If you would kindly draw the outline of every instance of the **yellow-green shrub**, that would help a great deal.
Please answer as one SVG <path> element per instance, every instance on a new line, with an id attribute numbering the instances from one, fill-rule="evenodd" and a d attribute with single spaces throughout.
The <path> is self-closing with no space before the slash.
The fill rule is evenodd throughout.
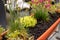
<path id="1" fill-rule="evenodd" d="M 37 21 L 36 19 L 30 16 L 26 16 L 21 18 L 20 19 L 21 26 L 22 25 L 25 27 L 34 27 L 36 25 Z"/>

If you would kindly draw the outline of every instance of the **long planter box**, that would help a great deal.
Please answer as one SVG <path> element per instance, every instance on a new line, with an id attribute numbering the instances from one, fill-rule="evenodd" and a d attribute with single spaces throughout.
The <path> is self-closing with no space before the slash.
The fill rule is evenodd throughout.
<path id="1" fill-rule="evenodd" d="M 47 29 L 45 33 L 43 33 L 39 38 L 38 36 L 37 40 L 46 40 L 52 33 L 60 22 L 60 18 L 58 19 L 57 20 L 54 24 L 51 25 L 49 29 Z"/>
<path id="2" fill-rule="evenodd" d="M 39 40 L 46 40 L 52 33 L 60 22 L 60 18 L 58 19 L 57 20 L 54 24 L 52 24 L 50 28 L 46 30 L 46 32 L 41 35 L 41 36 L 36 39 Z M 4 36 L 8 31 L 8 30 L 4 32 L 0 35 L 0 40 L 2 40 L 2 36 Z"/>

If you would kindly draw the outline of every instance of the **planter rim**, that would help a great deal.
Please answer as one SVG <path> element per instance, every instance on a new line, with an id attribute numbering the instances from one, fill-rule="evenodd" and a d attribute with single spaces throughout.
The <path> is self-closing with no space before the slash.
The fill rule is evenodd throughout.
<path id="1" fill-rule="evenodd" d="M 47 29 L 41 36 L 36 39 L 39 40 L 46 40 L 52 33 L 57 26 L 60 22 L 60 18 L 59 18 L 55 21 L 57 22 L 55 22 L 50 26 L 51 27 Z"/>

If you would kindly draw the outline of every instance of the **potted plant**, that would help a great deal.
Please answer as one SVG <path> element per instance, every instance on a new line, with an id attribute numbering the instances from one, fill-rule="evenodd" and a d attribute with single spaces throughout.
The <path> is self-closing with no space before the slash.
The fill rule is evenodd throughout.
<path id="1" fill-rule="evenodd" d="M 60 3 L 56 3 L 53 5 L 50 6 L 50 8 L 49 8 L 49 14 L 52 16 L 52 15 L 56 15 L 58 17 L 60 17 L 59 15 L 60 15 L 60 11 L 59 11 L 60 10 L 60 6 L 59 5 Z M 58 15 L 58 16 L 57 15 Z"/>
<path id="2" fill-rule="evenodd" d="M 57 10 L 55 11 L 58 13 L 60 13 L 60 5 L 59 7 L 60 3 L 57 3 L 56 6 Z"/>
<path id="3" fill-rule="evenodd" d="M 45 40 L 51 34 L 50 32 L 52 32 L 58 24 L 60 21 L 59 20 L 60 20 L 60 18 L 58 19 L 58 17 L 54 15 L 51 16 L 48 12 L 49 10 L 48 10 L 50 8 L 51 5 L 50 5 L 49 1 L 44 1 L 42 0 L 40 1 L 40 0 L 37 0 L 37 2 L 32 1 L 33 3 L 31 3 L 32 4 L 31 7 L 32 7 L 32 10 L 31 11 L 34 14 L 30 16 L 24 16 L 22 17 L 20 16 L 20 10 L 18 10 L 19 9 L 18 6 L 14 7 L 14 9 L 11 9 L 11 6 L 9 6 L 10 16 L 12 17 L 10 18 L 9 24 L 8 24 L 8 28 L 7 29 L 9 29 L 5 35 L 5 36 L 7 39 L 6 40 Z M 50 34 L 47 33 L 47 36 L 45 37 L 45 36 L 42 36 L 45 37 L 44 39 L 41 39 L 42 37 L 41 38 L 39 36 L 41 36 L 43 34 L 43 35 L 46 35 L 44 32 L 48 29 L 50 32 L 49 32 Z M 53 26 L 51 26 L 53 24 Z M 52 30 L 50 31 L 50 29 Z M 11 4 L 11 3 L 9 5 Z M 54 16 L 52 17 L 52 16 Z M 17 9 L 16 9 L 17 8 Z M 17 10 L 17 11 L 16 11 Z M 57 20 L 58 19 L 58 20 Z M 55 21 L 56 21 L 56 22 Z M 54 22 L 55 22 L 55 23 Z M 54 23 L 54 24 L 53 23 Z M 51 29 L 52 28 L 52 29 Z M 44 33 L 44 34 L 43 33 Z M 38 37 L 39 37 L 39 38 Z"/>

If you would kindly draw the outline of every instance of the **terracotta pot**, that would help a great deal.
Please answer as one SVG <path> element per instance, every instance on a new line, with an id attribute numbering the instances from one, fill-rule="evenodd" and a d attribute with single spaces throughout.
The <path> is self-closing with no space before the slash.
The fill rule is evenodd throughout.
<path id="1" fill-rule="evenodd" d="M 0 34 L 0 40 L 2 40 L 2 36 Z"/>
<path id="2" fill-rule="evenodd" d="M 48 30 L 46 30 L 46 32 L 41 35 L 41 36 L 36 39 L 39 40 L 46 40 L 52 33 L 60 22 L 60 17 L 53 25 L 52 24 Z"/>
<path id="3" fill-rule="evenodd" d="M 56 12 L 59 13 L 60 13 L 60 9 L 57 9 Z"/>

